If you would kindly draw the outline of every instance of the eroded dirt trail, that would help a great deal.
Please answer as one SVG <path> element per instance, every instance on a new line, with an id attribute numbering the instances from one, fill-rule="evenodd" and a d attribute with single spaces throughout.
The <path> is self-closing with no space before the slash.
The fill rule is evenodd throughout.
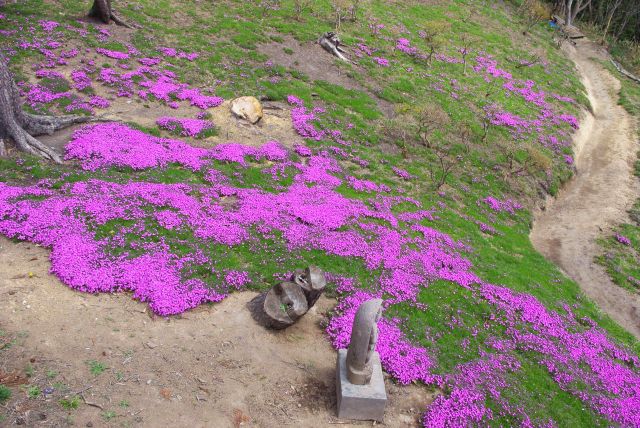
<path id="1" fill-rule="evenodd" d="M 544 256 L 558 265 L 565 273 L 579 284 L 586 295 L 596 302 L 600 308 L 634 335 L 640 339 L 640 296 L 615 285 L 609 278 L 602 267 L 592 261 L 599 251 L 596 239 L 613 226 L 627 220 L 627 211 L 638 196 L 638 183 L 632 171 L 638 145 L 634 135 L 635 121 L 617 102 L 620 82 L 605 69 L 597 60 L 609 60 L 598 46 L 589 41 L 580 41 L 576 47 L 568 47 L 564 50 L 576 64 L 588 93 L 593 109 L 593 114 L 588 114 L 583 118 L 580 129 L 574 137 L 577 174 L 561 191 L 555 200 L 550 200 L 545 211 L 538 213 L 531 234 L 532 243 Z"/>

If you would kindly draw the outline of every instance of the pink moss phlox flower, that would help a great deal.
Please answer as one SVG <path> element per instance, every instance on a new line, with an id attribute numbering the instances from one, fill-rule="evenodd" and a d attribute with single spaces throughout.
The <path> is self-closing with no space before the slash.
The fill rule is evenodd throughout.
<path id="1" fill-rule="evenodd" d="M 177 50 L 173 48 L 163 47 L 159 48 L 157 50 L 165 56 L 171 57 L 175 57 L 177 54 Z"/>
<path id="2" fill-rule="evenodd" d="M 303 157 L 309 157 L 313 155 L 313 151 L 309 148 L 308 147 L 301 144 L 295 144 L 294 147 L 294 152 Z"/>
<path id="3" fill-rule="evenodd" d="M 326 132 L 316 128 L 312 122 L 316 120 L 316 116 L 313 112 L 309 112 L 305 107 L 296 107 L 291 110 L 292 126 L 300 136 L 318 141 L 322 140 L 325 136 Z"/>
<path id="4" fill-rule="evenodd" d="M 156 124 L 160 127 L 167 130 L 174 131 L 180 127 L 182 136 L 191 137 L 198 137 L 203 131 L 214 128 L 214 124 L 208 120 L 187 118 L 163 117 L 156 120 Z"/>
<path id="5" fill-rule="evenodd" d="M 36 77 L 41 78 L 48 78 L 65 79 L 65 76 L 58 72 L 52 70 L 46 69 L 40 69 L 36 71 Z"/>
<path id="6" fill-rule="evenodd" d="M 95 95 L 96 96 L 92 96 L 89 100 L 89 104 L 94 107 L 104 109 L 108 108 L 110 106 L 110 102 L 102 97 Z"/>
<path id="7" fill-rule="evenodd" d="M 393 167 L 392 169 L 395 174 L 399 177 L 405 180 L 411 180 L 413 177 L 410 173 L 403 169 L 397 167 Z"/>
<path id="8" fill-rule="evenodd" d="M 512 80 L 512 75 L 508 72 L 497 67 L 497 61 L 489 57 L 479 55 L 481 56 L 476 57 L 476 61 L 477 65 L 473 67 L 473 70 L 478 73 L 483 72 L 492 77 L 497 78 L 502 78 L 508 80 Z"/>
<path id="9" fill-rule="evenodd" d="M 570 97 L 563 96 L 556 94 L 551 94 L 552 97 L 560 101 L 574 104 L 576 100 Z"/>
<path id="10" fill-rule="evenodd" d="M 164 166 L 170 163 L 179 163 L 193 169 L 198 169 L 206 162 L 202 159 L 207 153 L 206 149 L 196 148 L 179 141 L 157 138 L 117 123 L 107 123 L 87 126 L 75 132 L 71 142 L 67 145 L 65 158 L 69 160 L 75 159 L 80 161 L 83 169 L 92 171 L 109 166 L 128 167 L 135 169 L 141 169 Z"/>
<path id="11" fill-rule="evenodd" d="M 373 182 L 368 180 L 358 179 L 354 177 L 350 176 L 346 178 L 348 185 L 353 189 L 360 192 L 390 192 L 390 188 L 385 185 L 379 185 Z"/>
<path id="12" fill-rule="evenodd" d="M 389 60 L 385 58 L 379 57 L 373 57 L 374 61 L 379 65 L 384 67 L 388 67 L 389 65 Z"/>
<path id="13" fill-rule="evenodd" d="M 55 29 L 61 24 L 57 23 L 59 22 L 42 20 L 38 22 L 40 23 L 39 24 L 44 31 L 47 32 L 51 32 Z"/>
<path id="14" fill-rule="evenodd" d="M 304 106 L 304 102 L 299 98 L 293 95 L 288 95 L 287 98 L 287 102 L 292 105 L 294 105 L 298 107 L 302 107 Z"/>
<path id="15" fill-rule="evenodd" d="M 499 212 L 507 212 L 514 215 L 517 210 L 521 210 L 523 208 L 521 204 L 515 201 L 508 199 L 502 201 L 492 196 L 488 196 L 481 201 L 485 203 L 494 211 Z"/>
<path id="16" fill-rule="evenodd" d="M 77 56 L 78 56 L 79 52 L 78 49 L 74 49 L 76 48 L 65 51 L 61 51 L 60 53 L 60 57 L 63 58 L 73 58 Z"/>
<path id="17" fill-rule="evenodd" d="M 616 234 L 615 237 L 616 240 L 620 243 L 627 246 L 631 246 L 631 240 L 625 236 L 620 234 Z"/>
<path id="18" fill-rule="evenodd" d="M 414 47 L 411 46 L 411 42 L 407 39 L 405 38 L 401 38 L 397 40 L 396 45 L 396 49 L 401 51 L 409 55 L 415 55 L 418 53 L 418 49 Z"/>
<path id="19" fill-rule="evenodd" d="M 252 283 L 248 272 L 244 271 L 228 270 L 225 275 L 225 282 L 237 290 L 242 289 L 246 284 Z"/>
<path id="20" fill-rule="evenodd" d="M 35 84 L 37 85 L 32 85 L 26 95 L 27 102 L 32 106 L 36 106 L 38 104 L 46 104 L 62 98 L 70 98 L 72 94 L 69 92 L 53 92 L 43 86 Z"/>
<path id="21" fill-rule="evenodd" d="M 137 59 L 139 63 L 145 66 L 150 66 L 148 67 L 154 66 L 160 63 L 163 59 L 155 57 L 153 58 L 139 58 Z"/>
<path id="22" fill-rule="evenodd" d="M 577 129 L 579 128 L 579 123 L 578 119 L 574 116 L 569 114 L 562 114 L 558 115 L 558 120 L 562 122 L 568 123 L 572 128 Z"/>
<path id="23" fill-rule="evenodd" d="M 104 56 L 114 59 L 120 60 L 124 60 L 129 58 L 129 54 L 117 51 L 114 51 L 102 48 L 96 48 L 96 52 Z"/>
<path id="24" fill-rule="evenodd" d="M 422 422 L 424 427 L 442 428 L 453 427 L 463 427 L 471 425 L 483 425 L 493 418 L 493 414 L 491 409 L 487 408 L 485 403 L 486 399 L 484 394 L 472 390 L 455 388 L 448 396 L 440 396 L 435 399 L 424 416 Z"/>

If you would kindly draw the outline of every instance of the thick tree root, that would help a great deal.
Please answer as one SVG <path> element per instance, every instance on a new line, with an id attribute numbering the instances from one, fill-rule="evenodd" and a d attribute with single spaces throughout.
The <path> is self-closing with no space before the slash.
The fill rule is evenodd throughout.
<path id="1" fill-rule="evenodd" d="M 134 28 L 133 26 L 124 21 L 118 16 L 114 13 L 112 11 L 111 16 L 111 20 L 117 25 L 122 26 L 129 29 Z"/>
<path id="2" fill-rule="evenodd" d="M 23 123 L 22 127 L 14 121 L 10 123 L 4 133 L 14 141 L 18 149 L 25 152 L 51 160 L 57 163 L 62 163 L 62 157 L 53 150 L 42 143 L 33 136 L 42 135 L 50 135 L 54 132 L 65 128 L 75 124 L 91 122 L 97 119 L 87 116 L 63 116 L 59 117 L 40 115 L 35 115 L 24 112 L 22 113 Z M 3 141 L 0 145 L 0 156 L 6 155 L 6 151 Z"/>
<path id="3" fill-rule="evenodd" d="M 8 135 L 12 138 L 19 149 L 23 151 L 58 163 L 62 163 L 62 158 L 52 149 L 46 146 L 34 137 L 32 136 L 21 127 L 13 126 L 7 130 Z"/>
<path id="4" fill-rule="evenodd" d="M 135 26 L 130 25 L 113 12 L 110 0 L 95 0 L 93 5 L 88 16 L 96 18 L 108 25 L 112 20 L 117 26 L 122 26 L 126 28 L 134 28 Z"/>
<path id="5" fill-rule="evenodd" d="M 46 135 L 50 135 L 54 132 L 65 128 L 75 124 L 84 123 L 94 121 L 94 117 L 87 116 L 71 115 L 58 117 L 54 116 L 38 115 L 29 114 L 25 112 L 24 115 L 25 119 L 24 130 L 33 136 Z"/>
<path id="6" fill-rule="evenodd" d="M 0 138 L 0 157 L 2 157 L 6 156 L 6 150 L 5 146 L 4 139 Z"/>

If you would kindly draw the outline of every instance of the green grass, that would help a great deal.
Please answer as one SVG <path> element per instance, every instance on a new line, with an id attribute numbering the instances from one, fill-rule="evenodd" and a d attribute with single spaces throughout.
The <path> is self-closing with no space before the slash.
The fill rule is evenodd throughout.
<path id="1" fill-rule="evenodd" d="M 7 400 L 9 400 L 12 394 L 10 389 L 4 385 L 0 385 L 0 404 L 4 404 Z"/>
<path id="2" fill-rule="evenodd" d="M 76 395 L 73 396 L 68 398 L 64 398 L 59 401 L 59 403 L 63 409 L 68 410 L 66 411 L 78 409 L 80 405 L 81 401 L 80 402 L 80 397 Z"/>
<path id="3" fill-rule="evenodd" d="M 109 421 L 117 416 L 115 412 L 116 411 L 106 411 L 101 414 L 101 415 L 105 421 Z"/>
<path id="4" fill-rule="evenodd" d="M 619 93 L 619 99 L 618 103 L 626 109 L 631 114 L 640 118 L 640 83 L 635 82 L 618 72 L 616 68 L 609 62 L 601 62 L 609 71 L 612 75 L 620 81 L 621 85 Z"/>
<path id="5" fill-rule="evenodd" d="M 91 360 L 87 362 L 87 364 L 92 375 L 97 376 L 98 376 L 104 372 L 108 367 L 103 363 L 95 360 Z"/>
<path id="6" fill-rule="evenodd" d="M 28 386 L 27 393 L 28 397 L 32 399 L 34 399 L 40 397 L 41 393 L 41 389 L 37 385 L 33 385 L 29 387 Z"/>

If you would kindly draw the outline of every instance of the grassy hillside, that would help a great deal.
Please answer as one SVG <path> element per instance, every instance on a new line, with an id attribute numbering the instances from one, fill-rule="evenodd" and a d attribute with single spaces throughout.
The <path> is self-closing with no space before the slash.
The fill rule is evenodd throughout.
<path id="1" fill-rule="evenodd" d="M 0 232 L 10 237 L 39 243 L 52 249 L 52 270 L 66 285 L 87 292 L 131 291 L 161 316 L 179 313 L 203 303 L 218 301 L 237 288 L 265 289 L 298 267 L 314 263 L 329 273 L 331 295 L 339 300 L 326 330 L 335 347 L 347 346 L 353 312 L 363 300 L 383 296 L 385 304 L 378 348 L 386 371 L 399 383 L 418 382 L 443 393 L 424 413 L 425 426 L 488 424 L 498 426 L 524 425 L 599 426 L 638 424 L 638 343 L 583 296 L 578 287 L 535 251 L 528 240 L 532 208 L 545 194 L 554 194 L 573 172 L 570 136 L 587 101 L 572 64 L 556 48 L 551 30 L 540 24 L 525 35 L 514 5 L 475 1 L 361 1 L 354 20 L 343 19 L 339 32 L 355 64 L 337 62 L 311 43 L 336 25 L 330 1 L 310 2 L 297 14 L 293 2 L 204 2 L 148 1 L 114 4 L 124 18 L 145 28 L 133 31 L 78 22 L 88 5 L 74 0 L 46 2 L 29 0 L 1 8 L 2 46 L 25 94 L 29 110 L 102 115 L 127 104 L 147 112 L 168 111 L 185 122 L 174 133 L 132 117 L 127 124 L 98 124 L 76 134 L 67 149 L 68 164 L 57 166 L 20 154 L 0 161 Z M 213 146 L 225 136 L 225 125 L 214 120 L 222 100 L 244 95 L 262 96 L 277 103 L 295 132 L 293 138 L 257 147 L 251 140 Z M 305 74 L 305 61 L 325 66 Z"/>

